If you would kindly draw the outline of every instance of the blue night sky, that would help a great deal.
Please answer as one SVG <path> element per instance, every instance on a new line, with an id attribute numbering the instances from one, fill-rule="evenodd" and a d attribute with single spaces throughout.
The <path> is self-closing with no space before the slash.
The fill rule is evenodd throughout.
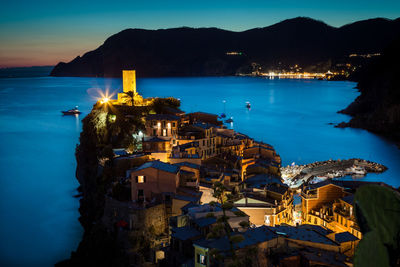
<path id="1" fill-rule="evenodd" d="M 318 0 L 299 1 L 293 0 L 256 0 L 250 1 L 228 0 L 179 1 L 175 0 L 129 1 L 99 1 L 93 2 L 72 0 L 64 1 L 2 0 L 0 11 L 0 67 L 43 65 L 53 65 L 60 61 L 69 61 L 85 52 L 96 48 L 103 43 L 106 38 L 115 33 L 127 28 L 140 28 L 153 29 L 185 26 L 196 27 L 216 27 L 236 31 L 257 27 L 265 27 L 283 20 L 299 16 L 305 16 L 324 21 L 328 24 L 336 27 L 359 20 L 378 17 L 383 17 L 391 19 L 400 17 L 400 0 L 338 0 L 332 1 Z"/>

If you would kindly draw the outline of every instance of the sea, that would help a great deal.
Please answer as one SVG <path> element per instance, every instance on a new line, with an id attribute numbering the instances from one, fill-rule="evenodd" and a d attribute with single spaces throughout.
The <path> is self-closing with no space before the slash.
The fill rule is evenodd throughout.
<path id="1" fill-rule="evenodd" d="M 76 162 L 74 154 L 81 130 L 81 121 L 90 111 L 94 103 L 103 95 L 115 95 L 122 90 L 122 79 L 53 77 L 30 77 L 26 78 L 0 78 L 0 217 L 0 266 L 50 266 L 69 257 L 71 252 L 76 249 L 84 232 L 78 221 L 79 196 L 77 190 L 79 185 L 75 177 Z M 393 142 L 362 129 L 335 128 L 333 124 L 348 121 L 350 117 L 336 112 L 346 107 L 359 95 L 354 82 L 340 81 L 271 79 L 257 77 L 199 77 L 195 78 L 149 78 L 137 80 L 137 91 L 145 97 L 175 97 L 181 100 L 181 108 L 187 112 L 203 111 L 218 114 L 224 113 L 234 121 L 226 126 L 249 136 L 256 140 L 271 144 L 281 156 L 284 165 L 303 164 L 331 159 L 361 158 L 386 165 L 389 169 L 384 174 L 369 174 L 360 180 L 381 181 L 395 187 L 400 187 L 400 151 Z M 76 106 L 83 112 L 78 116 L 62 116 L 61 111 L 70 109 Z M 246 102 L 250 103 L 251 109 L 246 108 Z"/>

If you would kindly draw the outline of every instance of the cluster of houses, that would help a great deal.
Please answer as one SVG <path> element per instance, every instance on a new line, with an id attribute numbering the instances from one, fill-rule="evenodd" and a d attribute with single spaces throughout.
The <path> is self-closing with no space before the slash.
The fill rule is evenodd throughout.
<path id="1" fill-rule="evenodd" d="M 256 141 L 245 135 L 226 128 L 216 115 L 200 112 L 187 114 L 178 109 L 169 108 L 164 114 L 149 114 L 145 119 L 145 132 L 140 138 L 142 151 L 128 155 L 115 149 L 114 165 L 118 167 L 119 162 L 130 162 L 133 167 L 123 171 L 115 183 L 126 188 L 129 193 L 128 198 L 122 200 L 112 193 L 107 196 L 103 220 L 106 225 L 116 226 L 122 231 L 138 231 L 150 228 L 159 237 L 160 242 L 154 244 L 154 255 L 153 262 L 173 266 L 220 266 L 234 260 L 231 250 L 235 251 L 236 259 L 247 260 L 254 266 L 352 266 L 352 256 L 361 237 L 361 233 L 354 216 L 353 195 L 356 189 L 362 182 L 342 182 L 330 180 L 306 186 L 296 191 L 283 184 L 280 174 L 280 157 L 270 145 Z M 231 196 L 232 207 L 225 211 L 213 194 L 213 185 L 216 181 L 222 184 Z M 222 215 L 229 225 L 230 236 L 214 234 L 221 231 Z M 230 237 L 241 236 L 232 246 Z"/>

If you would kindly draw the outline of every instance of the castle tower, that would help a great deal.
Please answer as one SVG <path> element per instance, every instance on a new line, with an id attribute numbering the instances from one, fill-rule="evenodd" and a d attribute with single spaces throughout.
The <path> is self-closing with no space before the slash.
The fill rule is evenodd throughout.
<path id="1" fill-rule="evenodd" d="M 123 91 L 124 93 L 132 91 L 134 94 L 135 95 L 137 94 L 136 89 L 136 75 L 135 70 L 123 70 Z"/>

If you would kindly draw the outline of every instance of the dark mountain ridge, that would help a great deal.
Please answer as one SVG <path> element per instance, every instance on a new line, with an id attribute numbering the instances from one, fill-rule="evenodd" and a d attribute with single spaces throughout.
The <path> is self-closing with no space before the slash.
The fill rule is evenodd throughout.
<path id="1" fill-rule="evenodd" d="M 186 27 L 154 30 L 134 29 L 126 29 L 110 37 L 98 48 L 74 59 L 70 63 L 59 62 L 50 75 L 55 76 L 78 76 L 121 77 L 121 69 L 136 68 L 139 77 L 176 76 L 214 76 L 231 75 L 248 70 L 254 62 L 265 68 L 272 67 L 279 64 L 292 65 L 297 64 L 306 67 L 347 56 L 352 53 L 364 54 L 381 52 L 384 48 L 400 34 L 400 19 L 392 20 L 380 18 L 360 21 L 337 28 L 328 25 L 323 22 L 304 17 L 292 18 L 264 28 L 256 28 L 240 32 L 236 32 L 214 28 L 192 28 Z M 238 55 L 227 55 L 226 52 L 242 52 Z"/>

